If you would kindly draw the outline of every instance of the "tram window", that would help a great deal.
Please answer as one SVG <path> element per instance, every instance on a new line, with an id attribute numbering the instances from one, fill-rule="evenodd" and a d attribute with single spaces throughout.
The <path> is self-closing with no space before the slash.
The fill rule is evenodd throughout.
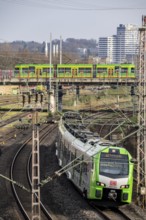
<path id="1" fill-rule="evenodd" d="M 91 73 L 91 68 L 79 68 L 79 73 Z"/>
<path id="2" fill-rule="evenodd" d="M 91 68 L 85 68 L 85 73 L 91 73 Z"/>
<path id="3" fill-rule="evenodd" d="M 19 73 L 20 69 L 19 68 L 15 68 L 14 72 L 15 70 L 15 74 Z"/>
<path id="4" fill-rule="evenodd" d="M 65 67 L 64 72 L 71 73 L 71 68 L 66 68 Z"/>
<path id="5" fill-rule="evenodd" d="M 29 69 L 27 68 L 22 68 L 22 72 L 27 73 L 29 72 Z"/>
<path id="6" fill-rule="evenodd" d="M 120 69 L 120 67 L 119 66 L 115 66 L 115 72 L 118 73 Z"/>
<path id="7" fill-rule="evenodd" d="M 135 73 L 135 68 L 131 68 L 131 73 Z"/>
<path id="8" fill-rule="evenodd" d="M 64 68 L 58 68 L 58 73 L 64 73 Z"/>
<path id="9" fill-rule="evenodd" d="M 50 72 L 50 68 L 43 68 L 43 72 L 49 73 Z"/>
<path id="10" fill-rule="evenodd" d="M 97 68 L 97 72 L 100 73 L 107 73 L 107 68 Z"/>
<path id="11" fill-rule="evenodd" d="M 78 71 L 79 69 L 79 73 L 84 73 L 84 68 L 79 68 Z"/>
<path id="12" fill-rule="evenodd" d="M 127 73 L 128 72 L 128 68 L 121 68 L 121 73 Z"/>
<path id="13" fill-rule="evenodd" d="M 33 66 L 29 66 L 29 71 L 31 72 L 35 72 L 35 67 Z"/>

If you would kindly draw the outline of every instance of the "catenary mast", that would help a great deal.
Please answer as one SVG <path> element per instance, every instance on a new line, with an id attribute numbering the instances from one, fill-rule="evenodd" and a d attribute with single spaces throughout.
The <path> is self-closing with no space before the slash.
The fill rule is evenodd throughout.
<path id="1" fill-rule="evenodd" d="M 138 117 L 139 131 L 137 135 L 137 162 L 138 160 L 137 169 L 137 187 L 138 203 L 142 208 L 146 207 L 146 16 L 142 16 L 142 26 L 139 30 L 140 42 L 139 58 L 139 62 L 138 67 L 139 65 L 138 85 L 138 100 L 139 98 L 138 107 Z"/>

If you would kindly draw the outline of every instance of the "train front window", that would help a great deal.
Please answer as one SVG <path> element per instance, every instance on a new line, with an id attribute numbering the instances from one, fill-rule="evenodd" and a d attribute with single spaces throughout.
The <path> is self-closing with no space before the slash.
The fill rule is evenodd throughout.
<path id="1" fill-rule="evenodd" d="M 123 178 L 128 176 L 129 170 L 128 155 L 117 154 L 105 153 L 102 152 L 100 157 L 100 161 L 99 174 L 105 176 L 112 178 Z"/>

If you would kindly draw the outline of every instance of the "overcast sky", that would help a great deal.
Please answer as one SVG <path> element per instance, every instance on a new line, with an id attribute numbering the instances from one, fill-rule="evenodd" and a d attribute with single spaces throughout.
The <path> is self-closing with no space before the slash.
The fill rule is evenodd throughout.
<path id="1" fill-rule="evenodd" d="M 116 29 L 119 24 L 133 24 L 141 26 L 142 22 L 142 15 L 146 15 L 146 0 L 0 0 L 0 42 L 4 41 L 9 42 L 17 40 L 42 42 L 47 40 L 48 42 L 50 39 L 50 32 L 52 35 L 52 39 L 59 39 L 62 35 L 62 39 L 71 38 L 82 39 L 80 38 L 89 39 L 94 39 L 98 40 L 99 37 L 104 37 L 111 36 L 116 34 Z"/>

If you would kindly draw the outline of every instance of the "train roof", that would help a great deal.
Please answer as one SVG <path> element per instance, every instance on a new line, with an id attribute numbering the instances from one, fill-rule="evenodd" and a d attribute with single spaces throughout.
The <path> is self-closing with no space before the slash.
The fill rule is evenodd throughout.
<path id="1" fill-rule="evenodd" d="M 82 120 L 82 119 L 79 113 L 73 112 L 68 112 L 64 114 L 60 121 L 59 125 L 59 129 L 65 140 L 70 143 L 70 146 L 79 150 L 85 154 L 86 154 L 89 156 L 93 156 L 102 151 L 108 148 L 112 147 L 119 148 L 116 144 L 116 143 L 104 139 L 100 137 L 98 133 L 96 133 L 92 132 L 83 125 Z M 124 152 L 127 152 L 126 149 L 120 147 L 121 148 L 119 149 L 124 149 Z"/>
<path id="2" fill-rule="evenodd" d="M 109 63 L 109 64 L 102 63 L 104 64 L 100 63 L 102 64 L 95 64 L 95 66 L 98 67 L 112 67 L 117 66 L 126 67 L 130 66 L 128 67 L 132 66 L 130 67 L 135 67 L 135 65 L 130 63 L 114 64 L 110 63 L 112 64 Z M 57 64 L 58 67 L 92 67 L 94 64 Z M 50 66 L 50 64 L 48 63 L 19 63 L 15 65 L 15 67 L 20 66 Z M 51 64 L 51 66 L 55 66 L 56 64 L 55 65 Z"/>

